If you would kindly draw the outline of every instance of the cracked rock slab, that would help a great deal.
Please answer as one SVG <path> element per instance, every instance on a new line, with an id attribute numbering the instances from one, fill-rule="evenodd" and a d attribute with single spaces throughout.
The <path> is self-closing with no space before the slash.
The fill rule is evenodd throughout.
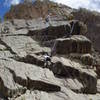
<path id="1" fill-rule="evenodd" d="M 87 53 L 91 53 L 91 47 L 92 49 L 91 41 L 89 40 L 85 37 L 81 35 L 75 35 L 69 38 L 61 38 L 56 40 L 56 44 L 57 42 L 55 49 L 56 47 L 56 53 L 61 54 L 77 53 L 83 53 L 81 54 Z"/>
<path id="2" fill-rule="evenodd" d="M 51 69 L 55 74 L 56 75 L 58 74 L 60 76 L 69 78 L 76 79 L 74 78 L 79 79 L 77 80 L 83 84 L 83 88 L 81 88 L 81 92 L 90 93 L 96 93 L 97 89 L 96 87 L 97 83 L 97 78 L 96 78 L 97 76 L 95 72 L 93 71 L 95 70 L 89 69 L 84 69 L 84 66 L 81 64 L 77 62 L 73 61 L 72 61 L 69 59 L 61 57 L 59 58 L 55 57 L 54 56 L 52 60 L 54 64 L 54 65 Z"/>
<path id="3" fill-rule="evenodd" d="M 38 90 L 49 91 L 60 91 L 60 86 L 59 86 L 60 84 L 56 79 L 53 74 L 49 69 L 43 69 L 38 67 L 34 65 L 27 64 L 20 62 L 15 61 L 11 59 L 7 59 L 5 60 L 0 60 L 0 65 L 2 65 L 2 70 L 6 70 L 8 71 L 4 73 L 4 71 L 0 71 L 3 73 L 0 73 L 0 76 L 1 80 L 0 82 L 2 83 L 1 85 L 1 89 L 7 87 L 5 91 L 10 91 L 10 89 L 12 89 L 16 90 L 16 87 L 13 85 L 16 83 L 24 87 L 26 87 L 31 90 L 38 89 Z M 4 93 L 5 96 L 9 96 L 9 95 Z M 3 81 L 3 84 L 2 82 Z"/>
<path id="4" fill-rule="evenodd" d="M 14 78 L 12 74 L 11 72 L 10 74 L 10 71 L 4 67 L 0 67 L 0 94 L 1 94 L 5 97 L 11 97 L 16 96 L 20 93 L 24 93 L 25 91 L 23 87 L 15 83 L 14 79 L 12 78 Z M 1 91 L 2 91 L 2 92 L 1 93 Z"/>
<path id="5" fill-rule="evenodd" d="M 8 46 L 10 49 L 11 50 L 16 54 L 21 57 L 23 57 L 27 55 L 28 54 L 32 53 L 36 51 L 42 50 L 46 51 L 50 51 L 50 49 L 45 47 L 46 48 L 42 48 L 38 43 L 39 42 L 34 41 L 31 37 L 25 36 L 9 36 L 2 38 L 2 40 L 6 46 Z"/>

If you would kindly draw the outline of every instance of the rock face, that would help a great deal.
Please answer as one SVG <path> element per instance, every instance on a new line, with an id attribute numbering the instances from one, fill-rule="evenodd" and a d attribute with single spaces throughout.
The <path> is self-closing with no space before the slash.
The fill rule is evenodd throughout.
<path id="1" fill-rule="evenodd" d="M 78 20 L 82 21 L 83 22 L 87 25 L 88 31 L 87 31 L 85 35 L 84 33 L 85 36 L 89 38 L 92 42 L 95 49 L 100 52 L 100 43 L 99 45 L 100 41 L 100 33 L 99 35 L 100 31 L 100 13 L 91 11 L 84 9 L 80 9 L 74 12 L 73 13 L 75 19 Z"/>
<path id="2" fill-rule="evenodd" d="M 91 54 L 86 54 L 82 56 L 81 55 L 81 59 L 84 64 L 89 65 L 93 65 L 93 56 L 89 55 Z"/>
<path id="3" fill-rule="evenodd" d="M 54 78 L 56 78 L 52 75 L 54 74 L 47 69 L 44 69 L 37 67 L 33 65 L 30 65 L 22 63 L 12 60 L 9 59 L 8 61 L 4 60 L 2 60 L 1 59 L 0 64 L 2 64 L 2 68 L 0 74 L 1 82 L 0 91 L 2 91 L 2 94 L 5 96 L 13 96 L 14 94 L 12 94 L 15 90 L 15 94 L 16 92 L 17 88 L 20 89 L 16 84 L 16 83 L 23 86 L 21 89 L 23 89 L 23 87 L 27 87 L 29 89 L 36 89 L 46 91 L 60 91 L 60 87 L 56 85 L 57 82 L 53 81 L 53 77 Z M 51 81 L 50 83 L 50 79 L 51 77 Z M 55 84 L 53 83 L 55 82 Z M 55 80 L 57 79 L 54 79 Z"/>
<path id="4" fill-rule="evenodd" d="M 85 34 L 87 32 L 87 28 L 86 24 L 85 24 L 82 22 L 78 20 L 71 20 L 70 22 L 69 20 L 71 27 L 72 31 L 71 29 L 71 34 L 75 35 L 76 33 L 76 35 Z"/>
<path id="5" fill-rule="evenodd" d="M 74 36 L 70 37 L 72 38 L 59 39 L 55 40 L 57 41 L 56 47 L 54 48 L 56 48 L 56 52 L 59 54 L 63 54 L 74 53 L 84 53 L 82 54 L 87 53 L 91 53 L 91 48 L 92 44 L 91 46 L 91 41 L 86 38 L 87 37 L 81 36 L 76 36 L 78 35 Z"/>
<path id="6" fill-rule="evenodd" d="M 81 92 L 88 93 L 96 93 L 96 83 L 97 85 L 96 79 L 96 75 L 93 71 L 92 73 L 92 69 L 91 71 L 90 69 L 88 73 L 87 69 L 82 69 L 86 66 L 83 66 L 76 62 L 72 61 L 68 60 L 70 59 L 60 58 L 62 59 L 53 58 L 53 59 L 55 63 L 53 67 L 54 68 L 50 68 L 54 71 L 53 72 L 59 76 L 60 75 L 61 76 L 65 76 L 69 78 L 72 77 L 74 79 L 78 79 L 78 80 L 81 84 L 80 80 L 84 83 L 81 83 L 83 84 L 83 88 L 81 88 Z M 88 80 L 88 84 L 87 82 Z M 94 87 L 93 85 L 94 83 Z"/>
<path id="7" fill-rule="evenodd" d="M 46 23 L 41 19 L 27 20 L 23 20 L 13 19 L 15 20 L 5 22 L 0 25 L 0 79 L 0 100 L 3 98 L 3 100 L 9 99 L 12 100 L 23 100 L 21 99 L 28 100 L 76 100 L 80 98 L 80 100 L 86 100 L 93 99 L 98 100 L 100 97 L 99 85 L 100 83 L 98 78 L 99 78 L 97 70 L 93 69 L 93 63 L 95 59 L 92 55 L 92 44 L 90 40 L 85 37 L 81 35 L 75 35 L 68 37 L 66 37 L 66 33 L 69 33 L 71 26 L 69 22 L 65 21 L 51 21 L 50 25 Z M 52 63 L 46 67 L 44 65 L 44 53 L 46 52 L 51 53 L 53 49 L 54 50 L 55 50 L 55 54 L 54 56 L 53 54 L 51 59 Z M 43 38 L 41 40 L 42 35 L 44 37 L 44 41 Z M 53 45 L 53 48 L 50 48 L 51 45 Z M 43 34 L 47 32 L 49 33 L 47 34 Z M 47 35 L 47 41 L 46 39 L 45 35 L 46 37 Z M 5 27 L 6 25 L 6 29 L 4 29 Z M 67 30 L 64 29 L 66 28 Z"/>
<path id="8" fill-rule="evenodd" d="M 42 1 L 44 0 L 35 0 L 34 3 L 29 3 L 29 0 L 26 1 L 28 1 L 27 3 L 23 3 L 15 6 L 12 6 L 9 12 L 5 15 L 5 19 L 24 19 L 22 18 L 27 19 L 39 18 L 42 17 L 44 18 L 48 15 L 49 11 L 52 15 L 53 16 L 58 20 L 62 20 L 71 19 L 73 17 L 71 13 L 72 11 L 72 9 L 71 8 L 61 4 L 60 5 L 54 2 L 47 0 Z M 16 10 L 17 7 L 17 12 Z"/>
<path id="9" fill-rule="evenodd" d="M 28 35 L 31 35 L 32 37 L 32 35 L 36 37 L 33 39 L 37 39 L 41 41 L 42 42 L 54 39 L 62 37 L 66 35 L 66 36 L 70 33 L 70 29 L 71 29 L 70 23 L 69 23 L 66 21 L 51 21 L 50 24 L 46 23 L 44 22 L 46 21 L 39 21 L 38 23 L 35 21 L 34 20 L 30 25 L 33 26 L 33 24 L 32 23 L 37 23 L 34 25 L 34 29 L 33 29 L 29 26 L 28 26 L 30 29 Z M 29 23 L 28 20 L 27 22 Z M 39 24 L 41 25 L 38 25 Z"/>

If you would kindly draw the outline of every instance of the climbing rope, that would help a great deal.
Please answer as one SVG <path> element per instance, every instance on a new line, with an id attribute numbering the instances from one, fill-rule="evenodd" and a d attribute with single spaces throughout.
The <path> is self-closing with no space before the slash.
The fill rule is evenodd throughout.
<path id="1" fill-rule="evenodd" d="M 71 35 L 74 29 L 75 25 L 74 21 L 71 29 L 70 34 Z"/>

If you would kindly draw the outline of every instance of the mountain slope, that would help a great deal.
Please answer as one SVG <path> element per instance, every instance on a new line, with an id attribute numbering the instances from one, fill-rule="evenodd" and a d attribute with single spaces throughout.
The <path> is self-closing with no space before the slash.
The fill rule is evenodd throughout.
<path id="1" fill-rule="evenodd" d="M 94 46 L 96 50 L 100 52 L 100 13 L 91 11 L 84 9 L 80 8 L 82 9 L 77 10 L 74 12 L 73 13 L 75 19 L 82 21 L 87 25 L 88 30 L 86 34 L 84 35 L 86 36 L 92 41 L 93 45 Z"/>
<path id="2" fill-rule="evenodd" d="M 67 33 L 70 28 L 70 24 L 69 21 L 51 21 L 51 25 L 49 25 L 42 20 L 40 19 L 28 20 L 20 19 L 14 19 L 10 21 L 6 21 L 1 24 L 0 25 L 0 37 L 1 35 L 0 42 L 0 100 L 3 98 L 3 100 L 9 100 L 7 99 L 14 100 L 60 100 L 76 100 L 80 97 L 80 100 L 87 100 L 91 99 L 98 100 L 100 97 L 100 70 L 98 70 L 100 65 L 98 67 L 94 66 L 94 61 L 96 60 L 91 52 L 92 50 L 92 45 L 91 41 L 84 36 L 80 35 L 73 35 L 69 37 L 66 37 L 66 33 L 65 26 L 67 29 Z M 53 54 L 51 58 L 52 63 L 51 63 L 46 66 L 45 67 L 44 57 L 44 53 L 53 53 Z"/>
<path id="3" fill-rule="evenodd" d="M 49 14 L 47 13 L 51 13 L 52 18 L 59 20 L 69 20 L 74 19 L 79 20 L 83 22 L 87 25 L 88 29 L 88 32 L 84 35 L 86 36 L 93 42 L 93 46 L 94 46 L 96 50 L 100 52 L 100 43 L 99 45 L 100 41 L 100 14 L 96 12 L 94 12 L 84 9 L 74 10 L 67 6 L 60 4 L 55 3 L 50 1 L 46 1 L 44 0 L 43 2 L 39 0 L 36 0 L 33 4 L 31 3 L 25 3 L 14 6 L 12 6 L 9 12 L 5 15 L 5 19 L 7 20 L 16 19 L 32 19 L 41 17 L 44 18 Z"/>
<path id="4" fill-rule="evenodd" d="M 100 19 L 90 12 L 84 13 L 77 10 L 73 10 L 67 6 L 48 1 L 46 2 L 42 2 L 38 0 L 32 4 L 33 3 L 27 3 L 21 4 L 14 6 L 12 6 L 11 11 L 7 13 L 5 17 L 7 20 L 0 24 L 0 99 L 6 100 L 10 99 L 11 100 L 65 100 L 98 100 L 100 97 L 100 58 L 99 53 L 95 52 L 95 48 L 93 48 L 92 42 L 90 36 L 91 33 L 97 31 L 93 27 L 91 21 L 95 22 L 96 19 L 91 19 L 96 17 L 98 20 Z M 57 20 L 51 20 L 49 25 L 44 19 L 50 11 L 52 17 Z M 45 64 L 45 54 L 51 54 L 51 62 Z M 82 21 L 88 25 L 89 30 L 86 34 L 86 26 L 81 22 L 77 20 L 69 20 L 74 18 Z M 69 35 L 71 28 L 73 28 L 72 33 L 74 34 Z M 85 34 L 88 36 L 86 37 L 81 34 Z M 99 24 L 97 20 L 95 24 Z M 90 39 L 86 38 L 89 37 Z"/>
<path id="5" fill-rule="evenodd" d="M 47 1 L 42 1 L 44 2 L 37 0 L 32 4 L 33 3 L 24 3 L 14 6 L 12 6 L 9 12 L 5 15 L 5 19 L 24 19 L 22 18 L 26 19 L 30 19 L 42 17 L 44 18 L 48 15 L 49 11 L 52 15 L 53 16 L 64 19 L 71 19 L 69 18 L 73 16 L 70 14 L 72 10 L 72 9 L 64 5 L 59 4 L 49 1 L 45 2 Z"/>

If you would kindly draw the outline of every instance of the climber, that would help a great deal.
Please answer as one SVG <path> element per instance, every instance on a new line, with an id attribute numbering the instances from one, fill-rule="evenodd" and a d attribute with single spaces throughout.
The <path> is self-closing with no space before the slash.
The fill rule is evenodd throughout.
<path id="1" fill-rule="evenodd" d="M 51 14 L 48 10 L 48 14 L 45 19 L 45 22 L 49 24 L 50 26 L 51 24 L 50 25 L 51 20 L 51 16 L 50 18 Z"/>
<path id="2" fill-rule="evenodd" d="M 6 26 L 5 25 L 2 29 L 3 34 L 4 33 L 8 33 L 9 32 L 9 28 Z"/>
<path id="3" fill-rule="evenodd" d="M 46 22 L 49 22 L 50 18 L 50 15 L 47 15 L 47 17 L 45 19 Z"/>
<path id="4" fill-rule="evenodd" d="M 44 59 L 44 67 L 47 67 L 51 65 L 51 56 L 47 53 L 46 53 L 43 55 Z"/>

